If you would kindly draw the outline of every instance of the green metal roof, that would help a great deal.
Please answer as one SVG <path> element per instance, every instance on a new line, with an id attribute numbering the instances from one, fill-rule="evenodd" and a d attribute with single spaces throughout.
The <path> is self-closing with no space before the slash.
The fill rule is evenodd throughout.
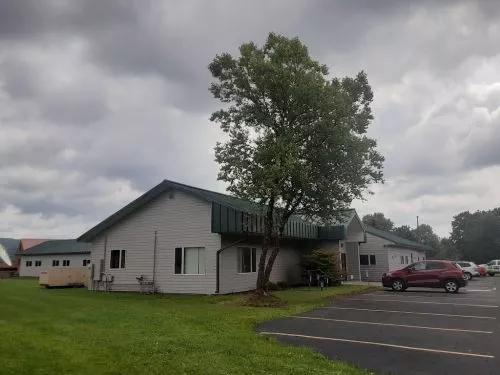
<path id="1" fill-rule="evenodd" d="M 78 242 L 74 239 L 64 239 L 62 240 L 49 240 L 42 243 L 38 245 L 32 247 L 22 253 L 22 255 L 46 255 L 69 254 L 79 254 L 90 253 L 90 246 L 88 243 Z"/>
<path id="2" fill-rule="evenodd" d="M 392 233 L 388 232 L 369 226 L 364 225 L 366 232 L 373 235 L 387 240 L 392 242 L 399 247 L 425 251 L 436 251 L 432 247 L 400 237 Z"/>
<path id="3" fill-rule="evenodd" d="M 167 180 L 165 180 L 106 219 L 79 237 L 76 241 L 90 242 L 110 227 L 164 193 L 171 190 L 178 190 L 212 204 L 212 233 L 253 233 L 258 234 L 262 233 L 264 207 L 254 202 L 215 192 Z M 345 219 L 345 223 L 335 223 L 332 227 L 319 229 L 321 227 L 306 221 L 297 216 L 292 216 L 285 230 L 285 236 L 295 238 L 313 238 L 344 239 L 338 235 L 345 236 L 345 230 L 336 227 L 347 225 L 355 214 L 355 210 L 348 210 Z M 333 238 L 332 235 L 338 236 Z"/>

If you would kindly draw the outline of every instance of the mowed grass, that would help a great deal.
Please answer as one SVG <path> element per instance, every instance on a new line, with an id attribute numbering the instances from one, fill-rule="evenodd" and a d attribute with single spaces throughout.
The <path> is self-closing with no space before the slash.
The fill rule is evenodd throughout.
<path id="1" fill-rule="evenodd" d="M 309 349 L 285 345 L 272 338 L 257 334 L 253 329 L 255 323 L 307 310 L 328 302 L 331 297 L 358 292 L 367 288 L 360 286 L 343 286 L 321 290 L 293 289 L 276 293 L 288 302 L 284 308 L 258 308 L 241 306 L 244 295 L 218 296 L 183 296 L 90 292 L 84 289 L 46 289 L 39 287 L 36 280 L 16 279 L 2 279 L 0 283 L 0 374 L 32 375 L 37 374 L 149 374 L 362 374 L 368 373 L 341 362 L 329 360 Z"/>

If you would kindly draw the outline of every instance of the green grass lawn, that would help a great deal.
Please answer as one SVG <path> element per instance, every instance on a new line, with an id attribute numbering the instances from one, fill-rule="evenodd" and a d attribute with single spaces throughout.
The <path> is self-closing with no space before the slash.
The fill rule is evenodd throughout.
<path id="1" fill-rule="evenodd" d="M 194 296 L 146 295 L 127 293 L 104 293 L 90 292 L 84 289 L 46 289 L 39 287 L 36 280 L 16 279 L 2 279 L 0 283 L 0 374 L 32 375 L 87 374 L 299 374 L 367 374 L 342 362 L 332 361 L 308 349 L 281 344 L 274 339 L 253 332 L 254 323 L 307 310 L 327 302 L 331 296 L 362 291 L 366 286 L 344 286 L 321 290 L 295 289 L 276 293 L 289 303 L 282 308 L 258 308 L 241 306 L 244 296 Z"/>

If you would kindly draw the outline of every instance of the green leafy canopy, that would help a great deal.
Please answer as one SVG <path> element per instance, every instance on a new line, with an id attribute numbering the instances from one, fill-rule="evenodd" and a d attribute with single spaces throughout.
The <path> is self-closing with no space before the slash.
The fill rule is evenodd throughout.
<path id="1" fill-rule="evenodd" d="M 297 38 L 288 38 L 271 32 L 262 48 L 251 42 L 240 45 L 240 56 L 236 58 L 227 53 L 217 55 L 208 67 L 215 81 L 211 85 L 210 90 L 214 97 L 225 103 L 225 107 L 212 114 L 211 120 L 219 124 L 222 130 L 228 134 L 228 141 L 216 144 L 216 160 L 220 165 L 219 179 L 228 182 L 228 190 L 237 196 L 270 206 L 279 207 L 285 219 L 295 212 L 316 220 L 328 221 L 351 204 L 352 200 L 362 198 L 371 183 L 382 181 L 382 166 L 384 158 L 376 149 L 376 141 L 365 134 L 373 117 L 370 106 L 373 96 L 365 72 L 360 72 L 354 77 L 330 78 L 327 67 L 312 59 L 306 46 Z"/>

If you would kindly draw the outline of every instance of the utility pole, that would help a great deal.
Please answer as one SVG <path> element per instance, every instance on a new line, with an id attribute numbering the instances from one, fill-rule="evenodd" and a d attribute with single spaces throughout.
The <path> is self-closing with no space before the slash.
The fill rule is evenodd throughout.
<path id="1" fill-rule="evenodd" d="M 417 222 L 417 230 L 419 226 L 419 216 L 416 216 Z"/>

